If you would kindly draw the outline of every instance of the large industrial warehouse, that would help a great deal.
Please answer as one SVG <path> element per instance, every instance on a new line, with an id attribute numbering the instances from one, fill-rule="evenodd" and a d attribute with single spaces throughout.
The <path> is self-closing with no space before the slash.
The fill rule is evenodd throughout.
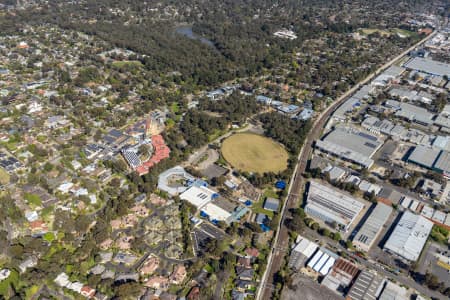
<path id="1" fill-rule="evenodd" d="M 405 259 L 411 261 L 416 261 L 419 257 L 433 226 L 433 222 L 422 216 L 406 211 L 402 216 L 400 220 L 384 246 L 384 249 Z"/>
<path id="2" fill-rule="evenodd" d="M 331 223 L 336 222 L 339 227 L 346 231 L 348 230 L 351 225 L 364 208 L 364 204 L 356 199 L 337 190 L 314 181 L 311 181 L 309 185 L 309 189 L 307 197 L 307 203 L 305 207 L 305 212 L 311 216 L 319 219 L 327 223 Z"/>
<path id="3" fill-rule="evenodd" d="M 374 242 L 380 233 L 384 225 L 387 221 L 389 217 L 392 212 L 392 207 L 391 207 L 380 202 L 376 206 L 361 228 L 358 232 L 353 240 L 354 246 L 364 251 L 368 252 L 372 246 Z"/>
<path id="4" fill-rule="evenodd" d="M 316 147 L 322 151 L 338 157 L 342 159 L 353 163 L 365 168 L 370 168 L 374 162 L 371 158 L 384 143 L 376 137 L 366 132 L 347 127 L 338 127 L 325 136 L 322 140 L 316 141 Z"/>

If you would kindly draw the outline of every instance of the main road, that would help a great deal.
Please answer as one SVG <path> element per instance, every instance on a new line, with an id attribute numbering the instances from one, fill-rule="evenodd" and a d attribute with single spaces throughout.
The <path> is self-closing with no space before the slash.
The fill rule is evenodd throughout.
<path id="1" fill-rule="evenodd" d="M 426 37 L 380 67 L 364 79 L 351 88 L 338 98 L 324 111 L 319 116 L 314 123 L 300 151 L 298 158 L 298 162 L 293 173 L 288 190 L 288 195 L 282 207 L 281 216 L 274 239 L 271 252 L 269 253 L 267 267 L 263 275 L 256 297 L 257 300 L 267 300 L 271 298 L 273 290 L 273 283 L 274 275 L 281 269 L 285 256 L 288 252 L 289 242 L 289 231 L 285 224 L 285 220 L 290 208 L 294 208 L 298 206 L 298 201 L 301 196 L 303 190 L 304 182 L 302 175 L 306 170 L 308 160 L 311 155 L 313 142 L 319 138 L 332 113 L 350 96 L 356 92 L 360 87 L 366 84 L 406 55 L 415 48 L 434 36 L 437 32 L 434 32 Z"/>

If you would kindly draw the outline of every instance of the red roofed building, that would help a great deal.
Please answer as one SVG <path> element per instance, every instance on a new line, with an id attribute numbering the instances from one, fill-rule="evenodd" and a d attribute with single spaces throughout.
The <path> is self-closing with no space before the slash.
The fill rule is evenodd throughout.
<path id="1" fill-rule="evenodd" d="M 245 251 L 247 255 L 253 257 L 257 257 L 259 256 L 259 252 L 258 249 L 254 248 L 247 248 Z"/>
<path id="2" fill-rule="evenodd" d="M 48 228 L 46 224 L 41 220 L 37 220 L 29 223 L 31 230 L 35 232 L 38 231 L 48 231 Z"/>
<path id="3" fill-rule="evenodd" d="M 429 28 L 423 28 L 419 30 L 419 33 L 422 34 L 428 35 L 432 33 L 433 31 L 433 29 Z"/>
<path id="4" fill-rule="evenodd" d="M 200 290 L 198 286 L 194 286 L 196 287 L 193 287 L 187 296 L 187 299 L 190 300 L 199 300 L 200 298 Z"/>
<path id="5" fill-rule="evenodd" d="M 84 286 L 83 286 L 80 293 L 87 298 L 92 298 L 95 294 L 96 293 L 95 289 L 90 288 L 90 287 L 86 285 Z"/>
<path id="6" fill-rule="evenodd" d="M 154 150 L 152 157 L 141 165 L 136 168 L 136 172 L 140 175 L 145 175 L 151 167 L 152 167 L 157 164 L 162 160 L 170 157 L 170 148 L 166 145 L 164 140 L 162 136 L 158 134 L 159 135 L 153 135 L 151 138 L 151 142 L 153 146 Z"/>
<path id="7" fill-rule="evenodd" d="M 177 284 L 181 284 L 184 280 L 187 274 L 186 269 L 184 266 L 185 265 L 177 265 L 172 273 L 169 278 L 172 283 Z"/>

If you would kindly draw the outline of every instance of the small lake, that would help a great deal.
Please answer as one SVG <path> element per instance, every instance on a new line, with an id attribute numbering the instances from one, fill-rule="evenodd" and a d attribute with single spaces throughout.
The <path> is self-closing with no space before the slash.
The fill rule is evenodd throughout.
<path id="1" fill-rule="evenodd" d="M 190 39 L 197 40 L 204 44 L 209 45 L 207 46 L 215 47 L 213 42 L 210 40 L 200 36 L 194 33 L 192 29 L 192 26 L 188 25 L 184 25 L 186 26 L 181 26 L 176 28 L 175 31 L 178 34 L 180 34 Z"/>

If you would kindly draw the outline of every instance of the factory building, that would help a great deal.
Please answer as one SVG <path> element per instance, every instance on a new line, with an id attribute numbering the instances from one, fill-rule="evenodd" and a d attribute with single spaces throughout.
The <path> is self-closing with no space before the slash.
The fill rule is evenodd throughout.
<path id="1" fill-rule="evenodd" d="M 384 224 L 386 223 L 389 217 L 392 212 L 392 207 L 386 205 L 382 203 L 378 203 L 354 238 L 353 241 L 354 246 L 361 250 L 368 252 L 373 245 L 374 241 L 376 240 L 382 229 Z"/>
<path id="2" fill-rule="evenodd" d="M 364 208 L 364 204 L 356 199 L 343 193 L 340 191 L 311 180 L 307 197 L 307 203 L 305 207 L 305 212 L 311 216 L 319 219 L 329 224 L 336 223 L 342 230 L 347 231 L 354 221 L 359 215 Z"/>
<path id="3" fill-rule="evenodd" d="M 321 140 L 316 141 L 316 147 L 322 151 L 337 157 L 343 160 L 351 162 L 364 168 L 370 168 L 374 162 L 371 158 L 380 148 L 384 144 L 376 136 L 372 135 L 367 132 L 358 130 L 348 127 L 338 127 L 327 135 Z"/>
<path id="4" fill-rule="evenodd" d="M 433 222 L 422 216 L 406 211 L 404 213 L 384 246 L 385 250 L 401 257 L 409 261 L 416 261 L 419 257 L 433 226 Z"/>

